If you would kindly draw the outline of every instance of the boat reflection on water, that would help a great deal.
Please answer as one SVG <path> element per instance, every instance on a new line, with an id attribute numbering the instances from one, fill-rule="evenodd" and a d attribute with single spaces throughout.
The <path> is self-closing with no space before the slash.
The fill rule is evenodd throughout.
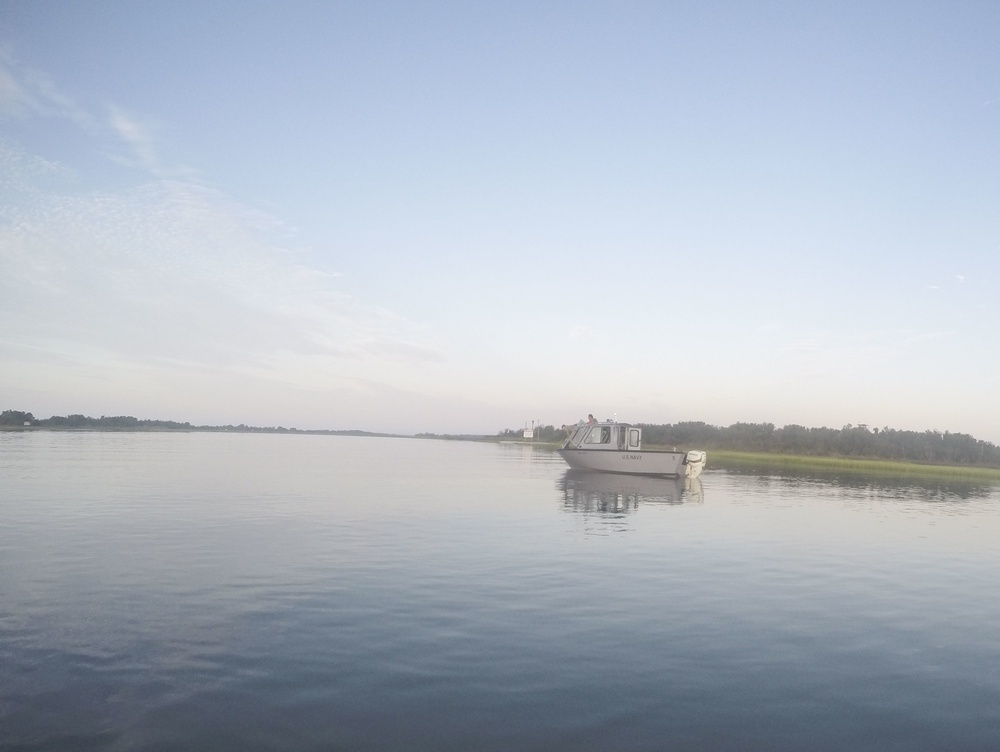
<path id="1" fill-rule="evenodd" d="M 608 513 L 627 514 L 634 513 L 641 503 L 677 505 L 687 503 L 703 503 L 703 493 L 700 478 L 667 478 L 586 471 L 569 469 L 557 484 L 564 495 L 564 505 L 568 511 L 584 513 Z"/>

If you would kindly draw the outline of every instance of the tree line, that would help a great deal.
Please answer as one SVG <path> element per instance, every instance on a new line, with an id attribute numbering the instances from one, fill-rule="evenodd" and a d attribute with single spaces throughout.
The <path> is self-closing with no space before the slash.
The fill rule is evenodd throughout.
<path id="1" fill-rule="evenodd" d="M 190 423 L 165 420 L 138 419 L 132 416 L 103 416 L 97 418 L 76 414 L 65 416 L 55 416 L 45 419 L 36 419 L 31 412 L 12 410 L 5 410 L 0 415 L 0 428 L 25 427 L 56 429 L 72 429 L 146 431 L 174 430 L 181 431 L 271 433 L 299 433 L 366 436 L 390 436 L 390 434 L 375 433 L 353 429 L 347 430 L 308 429 L 286 428 L 282 426 L 272 427 L 249 426 L 245 424 L 233 425 L 194 425 Z"/>
<path id="2" fill-rule="evenodd" d="M 55 416 L 45 419 L 36 419 L 31 412 L 7 410 L 0 414 L 0 425 L 9 426 L 21 426 L 28 425 L 37 427 L 56 428 L 128 429 L 137 430 L 141 429 L 192 430 L 191 424 L 172 421 L 138 419 L 131 416 L 103 416 L 95 418 L 77 414 L 66 416 Z"/>
<path id="3" fill-rule="evenodd" d="M 810 428 L 799 425 L 789 425 L 779 428 L 770 423 L 736 423 L 725 428 L 701 422 L 680 422 L 675 424 L 636 424 L 643 429 L 643 446 L 659 446 L 815 456 L 830 456 L 934 464 L 979 466 L 1000 468 L 1000 447 L 967 434 L 929 430 L 921 432 L 849 424 L 840 429 L 826 428 Z M 542 426 L 535 429 L 535 441 L 562 442 L 576 426 Z M 501 439 L 521 438 L 521 429 L 508 429 L 499 433 Z"/>
<path id="4" fill-rule="evenodd" d="M 682 422 L 677 424 L 642 425 L 644 444 L 671 445 L 695 448 L 818 456 L 832 456 L 933 464 L 948 464 L 993 467 L 1000 467 L 1000 447 L 967 434 L 927 430 L 923 432 L 885 428 L 881 429 L 849 424 L 840 429 L 826 428 L 810 428 L 799 425 L 789 425 L 779 428 L 770 423 L 737 423 L 727 427 L 719 427 L 700 422 Z"/>
<path id="5" fill-rule="evenodd" d="M 35 418 L 32 413 L 14 410 L 5 410 L 0 415 L 0 426 L 26 426 L 55 429 L 129 430 L 137 431 L 150 430 L 215 431 L 275 432 L 293 432 L 297 430 L 280 427 L 256 427 L 243 424 L 219 426 L 194 425 L 190 423 L 164 420 L 138 419 L 132 416 L 103 416 L 97 418 L 76 414 L 65 416 L 56 415 L 45 419 Z"/>
<path id="6" fill-rule="evenodd" d="M 661 446 L 817 456 L 830 456 L 934 464 L 978 466 L 1000 468 L 1000 447 L 967 434 L 928 430 L 923 432 L 847 425 L 840 429 L 818 428 L 790 425 L 779 428 L 770 423 L 736 423 L 725 428 L 701 422 L 680 422 L 675 424 L 638 424 L 643 430 L 643 446 Z M 187 422 L 140 419 L 130 416 L 103 416 L 95 418 L 77 414 L 37 419 L 29 412 L 6 410 L 0 413 L 0 427 L 22 427 L 28 424 L 33 427 L 60 429 L 222 431 L 283 433 L 323 433 L 353 435 L 386 435 L 358 431 L 298 430 L 294 428 L 248 426 L 244 424 L 219 426 L 195 426 Z M 534 441 L 553 443 L 564 441 L 576 426 L 557 427 L 547 425 L 534 427 Z M 505 429 L 496 436 L 500 439 L 522 440 L 524 429 Z"/>

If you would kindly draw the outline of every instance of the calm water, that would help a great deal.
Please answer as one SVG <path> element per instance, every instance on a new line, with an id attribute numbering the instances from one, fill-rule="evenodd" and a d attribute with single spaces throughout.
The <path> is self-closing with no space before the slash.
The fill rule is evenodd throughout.
<path id="1" fill-rule="evenodd" d="M 290 435 L 47 433 L 0 433 L 0 749 L 53 750 L 375 750 L 979 750 L 1000 749 L 1000 492 L 972 486 L 899 486 L 872 481 L 741 474 L 711 468 L 694 485 L 570 474 L 557 456 L 514 445 Z"/>

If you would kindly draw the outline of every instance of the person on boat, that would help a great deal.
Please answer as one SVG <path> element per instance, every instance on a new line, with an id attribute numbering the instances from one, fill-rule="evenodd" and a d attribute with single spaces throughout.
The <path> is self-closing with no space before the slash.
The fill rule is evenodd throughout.
<path id="1" fill-rule="evenodd" d="M 593 424 L 597 423 L 596 419 L 595 419 L 593 414 L 589 414 L 588 417 L 588 424 Z"/>

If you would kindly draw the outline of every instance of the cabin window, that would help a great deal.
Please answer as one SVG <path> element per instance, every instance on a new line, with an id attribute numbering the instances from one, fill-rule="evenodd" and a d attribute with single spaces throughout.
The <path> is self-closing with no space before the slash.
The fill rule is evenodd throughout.
<path id="1" fill-rule="evenodd" d="M 629 429 L 629 446 L 634 447 L 638 447 L 640 440 L 640 431 L 637 429 Z"/>
<path id="2" fill-rule="evenodd" d="M 611 431 L 609 426 L 601 426 L 592 428 L 585 442 L 586 444 L 608 444 L 611 440 Z"/>

